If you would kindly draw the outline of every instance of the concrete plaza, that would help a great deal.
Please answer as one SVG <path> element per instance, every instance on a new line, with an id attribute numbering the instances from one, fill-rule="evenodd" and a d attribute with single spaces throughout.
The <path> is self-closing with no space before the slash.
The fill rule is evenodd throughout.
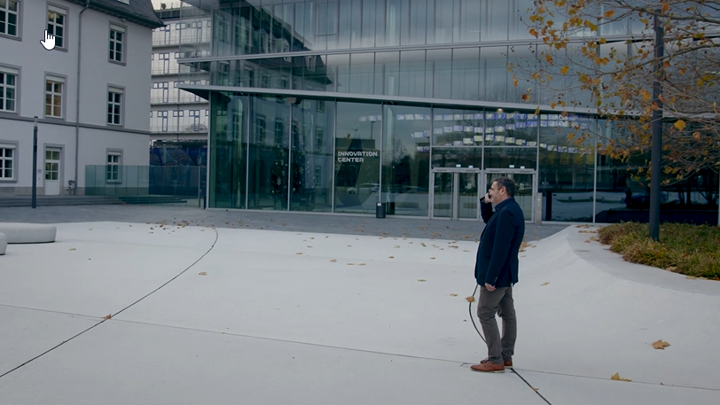
<path id="1" fill-rule="evenodd" d="M 517 373 L 487 374 L 472 372 L 469 366 L 485 357 L 485 346 L 473 328 L 466 299 L 475 288 L 472 270 L 482 223 L 431 221 L 419 219 L 202 210 L 174 207 L 101 206 L 71 207 L 7 208 L 0 210 L 0 221 L 56 223 L 58 230 L 55 244 L 10 245 L 0 262 L 0 405 L 251 404 L 568 404 L 720 404 L 719 352 L 715 347 L 720 330 L 720 283 L 627 263 L 594 240 L 594 227 L 570 225 L 529 226 L 515 295 L 520 332 L 514 360 Z M 661 339 L 671 345 L 663 350 L 654 349 L 652 343 Z M 614 374 L 629 381 L 611 380 Z"/>

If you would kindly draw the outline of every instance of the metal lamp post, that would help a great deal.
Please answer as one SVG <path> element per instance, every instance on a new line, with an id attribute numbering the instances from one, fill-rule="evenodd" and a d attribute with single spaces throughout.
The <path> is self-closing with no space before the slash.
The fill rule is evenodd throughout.
<path id="1" fill-rule="evenodd" d="M 655 241 L 659 241 L 660 205 L 660 187 L 661 165 L 662 143 L 662 118 L 663 114 L 662 110 L 663 104 L 660 98 L 661 92 L 661 82 L 663 79 L 662 64 L 662 60 L 664 56 L 663 31 L 663 27 L 661 26 L 657 15 L 655 15 L 654 22 L 655 35 L 654 52 L 654 59 L 653 101 L 654 107 L 652 114 L 651 182 L 650 208 L 649 215 L 649 236 Z"/>
<path id="2" fill-rule="evenodd" d="M 33 140 L 33 149 L 32 172 L 32 196 L 31 205 L 32 209 L 36 209 L 37 187 L 37 140 L 38 126 L 37 128 L 38 117 L 36 116 L 34 117 Z"/>

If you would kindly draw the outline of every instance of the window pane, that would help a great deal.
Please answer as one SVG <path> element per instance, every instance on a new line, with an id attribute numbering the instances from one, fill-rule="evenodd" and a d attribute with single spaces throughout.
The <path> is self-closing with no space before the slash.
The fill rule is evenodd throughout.
<path id="1" fill-rule="evenodd" d="M 428 212 L 428 197 L 431 124 L 431 108 L 398 106 L 386 106 L 383 123 L 383 147 L 382 188 L 383 195 L 382 200 L 389 203 L 395 215 L 409 215 L 426 216 Z"/>
<path id="2" fill-rule="evenodd" d="M 351 54 L 350 79 L 350 92 L 364 94 L 372 94 L 374 89 L 374 53 L 363 53 L 359 54 Z"/>
<path id="3" fill-rule="evenodd" d="M 425 51 L 405 51 L 401 53 L 401 58 L 399 80 L 399 95 L 403 96 L 418 97 L 424 97 L 425 93 L 426 80 L 425 63 Z"/>
<path id="4" fill-rule="evenodd" d="M 380 150 L 382 115 L 381 106 L 368 104 L 337 102 L 337 123 L 335 177 L 335 212 L 371 213 L 375 211 L 375 205 L 378 201 L 379 191 L 380 161 Z"/>
<path id="5" fill-rule="evenodd" d="M 456 99 L 475 100 L 479 99 L 479 48 L 471 48 L 469 49 L 454 49 L 452 55 L 452 97 Z"/>

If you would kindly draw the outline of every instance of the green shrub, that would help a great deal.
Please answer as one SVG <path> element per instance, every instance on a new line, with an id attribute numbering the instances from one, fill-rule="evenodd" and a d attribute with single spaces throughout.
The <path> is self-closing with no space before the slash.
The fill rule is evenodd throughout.
<path id="1" fill-rule="evenodd" d="M 720 280 L 720 228 L 706 225 L 673 224 L 669 223 L 660 225 L 660 241 L 656 242 L 649 238 L 649 229 L 647 224 L 629 222 L 625 223 L 614 224 L 601 228 L 599 232 L 599 240 L 603 243 L 611 246 L 611 251 L 621 254 L 626 261 L 642 264 L 669 270 L 690 276 L 701 277 Z"/>

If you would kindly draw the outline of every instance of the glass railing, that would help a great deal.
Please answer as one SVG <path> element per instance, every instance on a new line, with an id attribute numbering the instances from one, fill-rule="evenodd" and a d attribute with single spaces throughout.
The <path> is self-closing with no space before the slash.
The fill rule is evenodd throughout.
<path id="1" fill-rule="evenodd" d="M 186 200 L 190 199 L 197 200 L 204 198 L 206 183 L 206 166 L 122 166 L 89 165 L 85 166 L 85 195 L 96 195 L 126 197 L 137 197 L 170 196 Z"/>

